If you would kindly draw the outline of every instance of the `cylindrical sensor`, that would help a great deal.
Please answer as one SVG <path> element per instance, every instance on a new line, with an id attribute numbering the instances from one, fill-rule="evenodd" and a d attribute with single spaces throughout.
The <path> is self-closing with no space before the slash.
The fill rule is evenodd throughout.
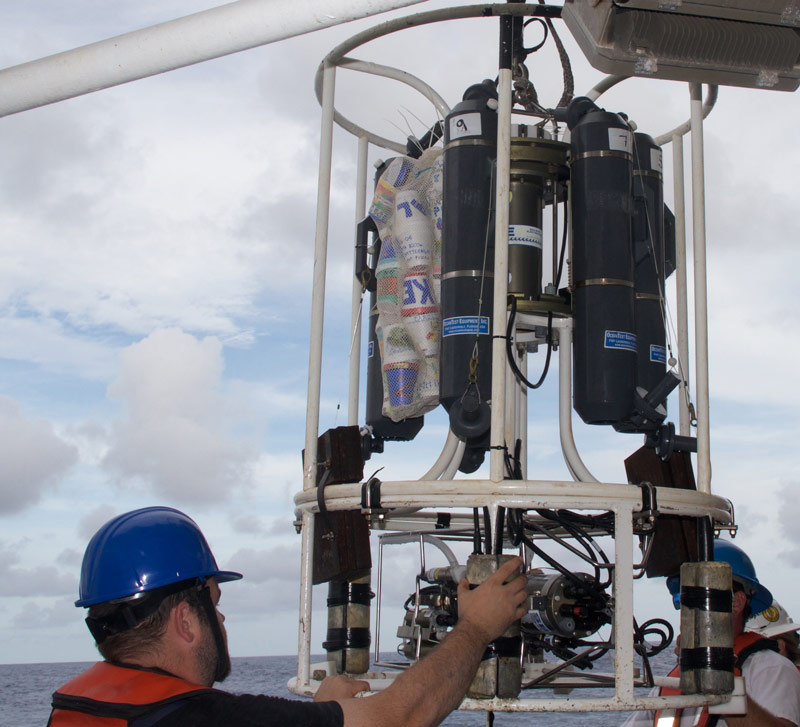
<path id="1" fill-rule="evenodd" d="M 333 581 L 329 582 L 327 639 L 323 644 L 329 659 L 334 662 L 338 673 L 363 674 L 369 670 L 369 649 L 371 641 L 370 624 L 370 602 L 374 595 L 370 587 L 370 575 L 363 577 L 347 581 Z"/>
<path id="2" fill-rule="evenodd" d="M 732 585 L 731 568 L 729 562 L 713 562 L 685 563 L 680 568 L 681 629 L 680 642 L 681 691 L 686 694 L 727 694 L 733 690 L 735 657 L 733 646 Z"/>
<path id="3" fill-rule="evenodd" d="M 587 98 L 577 98 L 568 108 L 568 123 L 572 131 L 571 183 L 573 308 L 575 325 L 573 350 L 574 366 L 574 408 L 585 422 L 591 424 L 614 424 L 633 413 L 637 344 L 634 319 L 634 279 L 632 237 L 632 133 L 626 121 L 619 115 L 602 110 Z"/>
<path id="4" fill-rule="evenodd" d="M 496 697 L 505 698 L 515 698 L 520 694 L 522 674 L 520 657 L 521 651 L 520 623 L 515 622 L 501 636 L 489 645 L 478 667 L 476 674 L 468 691 L 468 696 L 472 698 L 489 699 Z M 514 557 L 510 555 L 495 555 L 473 554 L 468 559 L 466 576 L 471 585 L 479 585 L 491 576 L 501 565 Z M 509 579 L 516 578 L 519 573 L 515 572 Z"/>

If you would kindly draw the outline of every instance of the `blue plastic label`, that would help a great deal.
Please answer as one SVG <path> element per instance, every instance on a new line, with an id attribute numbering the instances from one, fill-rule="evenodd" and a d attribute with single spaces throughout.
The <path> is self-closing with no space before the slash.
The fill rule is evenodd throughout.
<path id="1" fill-rule="evenodd" d="M 489 335 L 489 318 L 484 316 L 464 316 L 448 318 L 442 321 L 442 333 L 443 337 L 454 335 L 466 335 L 470 334 Z"/>
<path id="2" fill-rule="evenodd" d="M 542 250 L 542 229 L 533 226 L 520 224 L 511 224 L 508 229 L 508 245 L 518 245 L 536 248 Z"/>
<path id="3" fill-rule="evenodd" d="M 604 348 L 609 349 L 627 350 L 635 353 L 637 350 L 637 340 L 636 335 L 628 332 L 618 331 L 606 330 L 604 340 Z"/>
<path id="4" fill-rule="evenodd" d="M 663 346 L 650 344 L 650 361 L 657 363 L 666 364 L 666 348 Z"/>
<path id="5" fill-rule="evenodd" d="M 368 346 L 368 352 L 367 357 L 369 358 L 373 357 L 374 353 L 374 341 L 369 341 Z"/>

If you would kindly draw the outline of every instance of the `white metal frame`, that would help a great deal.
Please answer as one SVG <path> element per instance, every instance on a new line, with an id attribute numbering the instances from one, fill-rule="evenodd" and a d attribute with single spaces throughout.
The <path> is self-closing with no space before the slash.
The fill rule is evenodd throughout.
<path id="1" fill-rule="evenodd" d="M 684 707 L 726 702 L 728 696 L 684 695 L 673 697 L 634 697 L 632 626 L 633 614 L 633 514 L 642 508 L 641 491 L 627 484 L 599 483 L 581 460 L 571 432 L 571 318 L 552 321 L 560 335 L 559 361 L 560 365 L 559 404 L 562 450 L 575 482 L 504 481 L 503 438 L 508 421 L 526 420 L 526 409 L 516 391 L 508 398 L 506 369 L 504 340 L 494 338 L 490 478 L 485 480 L 451 480 L 454 469 L 437 481 L 434 488 L 428 481 L 392 481 L 382 482 L 380 527 L 391 530 L 425 522 L 424 509 L 489 507 L 494 521 L 498 507 L 608 509 L 615 513 L 614 572 L 616 662 L 614 697 L 607 698 L 487 700 L 464 700 L 461 709 L 505 711 L 593 711 Z M 315 483 L 324 281 L 332 128 L 336 122 L 359 138 L 359 171 L 364 141 L 403 153 L 405 147 L 359 127 L 335 111 L 333 93 L 336 65 L 393 78 L 419 89 L 444 114 L 445 103 L 423 82 L 409 74 L 349 58 L 346 54 L 366 42 L 403 28 L 449 19 L 484 15 L 487 7 L 510 14 L 528 14 L 538 6 L 497 4 L 456 8 L 431 12 L 389 22 L 358 34 L 329 53 L 320 66 L 316 85 L 323 111 L 318 219 L 313 293 L 307 431 L 304 489 L 294 499 L 303 521 L 303 542 L 298 676 L 291 688 L 298 694 L 312 694 L 316 686 L 310 679 L 311 570 L 313 514 L 318 510 Z M 692 157 L 695 265 L 695 300 L 698 400 L 700 478 L 698 492 L 658 488 L 659 512 L 709 518 L 721 525 L 733 524 L 732 507 L 728 500 L 711 495 L 708 434 L 707 351 L 702 133 L 702 120 L 714 104 L 715 89 L 705 107 L 701 106 L 699 87 L 691 87 L 691 121 L 668 135 L 676 143 L 691 128 L 694 152 Z M 507 180 L 510 162 L 511 72 L 499 71 L 496 221 L 493 331 L 506 329 L 508 196 Z M 326 507 L 332 510 L 361 509 L 362 485 L 353 483 L 326 490 Z M 610 76 L 589 92 L 594 99 L 624 78 Z M 390 673 L 371 674 L 380 685 L 392 680 Z M 688 344 L 679 343 L 682 361 L 688 361 Z M 686 289 L 679 283 L 682 310 L 686 311 Z M 359 364 L 351 359 L 351 387 Z M 363 194 L 363 175 L 360 170 L 357 197 Z M 685 257 L 678 262 L 685 282 Z M 393 524 L 392 510 L 403 515 Z M 678 248 L 685 244 L 678 228 Z M 681 433 L 688 428 L 682 415 Z M 678 209 L 683 212 L 683 188 Z"/>

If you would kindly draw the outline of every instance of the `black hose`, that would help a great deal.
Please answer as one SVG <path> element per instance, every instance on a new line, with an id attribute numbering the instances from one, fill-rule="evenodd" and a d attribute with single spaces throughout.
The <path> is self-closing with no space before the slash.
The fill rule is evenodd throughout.
<path id="1" fill-rule="evenodd" d="M 541 387 L 548 373 L 550 364 L 552 347 L 552 312 L 548 312 L 548 328 L 546 340 L 547 348 L 545 363 L 542 373 L 539 379 L 535 384 L 530 382 L 522 373 L 516 363 L 512 345 L 512 336 L 517 310 L 517 298 L 513 295 L 508 295 L 508 302 L 511 307 L 511 311 L 507 327 L 506 344 L 507 359 L 517 379 L 523 383 L 527 388 L 534 389 Z"/>

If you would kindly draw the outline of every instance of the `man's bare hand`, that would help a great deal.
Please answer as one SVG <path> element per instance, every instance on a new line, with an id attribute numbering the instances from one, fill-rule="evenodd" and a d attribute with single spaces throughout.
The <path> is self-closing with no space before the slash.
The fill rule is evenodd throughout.
<path id="1" fill-rule="evenodd" d="M 326 677 L 322 682 L 315 695 L 314 701 L 318 702 L 329 701 L 333 701 L 355 697 L 359 693 L 370 689 L 368 682 L 341 675 Z"/>
<path id="2" fill-rule="evenodd" d="M 473 629 L 477 631 L 487 644 L 501 635 L 511 624 L 525 615 L 527 610 L 524 604 L 528 596 L 526 589 L 527 580 L 522 574 L 505 583 L 523 563 L 522 558 L 516 557 L 500 566 L 485 582 L 473 590 L 469 590 L 469 582 L 465 579 L 458 585 L 458 602 L 459 624 L 466 623 Z"/>

